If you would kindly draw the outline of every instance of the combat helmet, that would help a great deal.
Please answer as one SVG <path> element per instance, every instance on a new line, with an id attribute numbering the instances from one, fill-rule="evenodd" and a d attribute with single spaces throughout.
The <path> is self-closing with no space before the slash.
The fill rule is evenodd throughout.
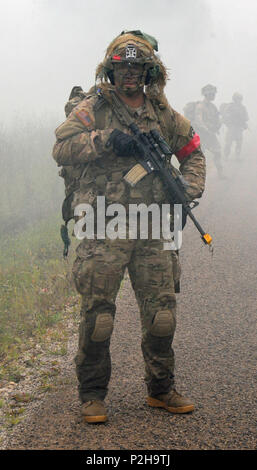
<path id="1" fill-rule="evenodd" d="M 208 84 L 204 86 L 201 90 L 202 95 L 211 94 L 216 94 L 217 90 L 218 89 L 214 86 L 210 84 Z"/>
<path id="2" fill-rule="evenodd" d="M 232 97 L 232 100 L 235 102 L 241 102 L 243 98 L 242 94 L 241 94 L 237 92 L 235 92 Z"/>
<path id="3" fill-rule="evenodd" d="M 167 80 L 167 70 L 156 53 L 158 50 L 158 43 L 155 38 L 138 30 L 133 31 L 124 31 L 111 42 L 107 49 L 103 62 L 98 65 L 96 72 L 96 81 L 104 91 L 114 84 L 114 76 L 113 72 L 115 63 L 120 63 L 122 62 L 142 64 L 144 68 L 142 80 L 143 84 L 146 88 L 145 93 L 151 98 L 156 98 L 160 101 L 166 101 L 163 91 Z"/>

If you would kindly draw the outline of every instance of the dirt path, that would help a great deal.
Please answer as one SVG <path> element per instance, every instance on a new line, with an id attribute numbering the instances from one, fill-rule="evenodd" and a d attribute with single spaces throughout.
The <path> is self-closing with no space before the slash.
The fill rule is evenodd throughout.
<path id="1" fill-rule="evenodd" d="M 89 450 L 146 449 L 170 450 L 175 449 L 256 449 L 256 231 L 256 194 L 254 177 L 255 159 L 250 157 L 246 165 L 227 164 L 228 180 L 218 181 L 214 172 L 210 173 L 206 194 L 200 206 L 195 212 L 204 227 L 208 228 L 215 241 L 214 257 L 210 256 L 207 248 L 201 244 L 198 234 L 189 222 L 184 234 L 181 256 L 183 269 L 182 292 L 178 297 L 177 328 L 174 343 L 176 358 L 176 381 L 178 390 L 192 397 L 196 405 L 196 411 L 190 415 L 169 415 L 165 410 L 151 409 L 145 404 L 146 391 L 143 379 L 144 369 L 140 345 L 140 327 L 138 310 L 129 280 L 125 281 L 118 298 L 116 321 L 111 345 L 113 368 L 109 391 L 106 401 L 109 409 L 109 421 L 103 425 L 85 425 L 81 419 L 73 359 L 77 346 L 77 333 L 70 338 L 67 356 L 62 359 L 62 372 L 58 380 L 59 384 L 58 391 L 47 393 L 42 400 L 31 404 L 26 417 L 10 434 L 5 449 L 85 449 Z"/>

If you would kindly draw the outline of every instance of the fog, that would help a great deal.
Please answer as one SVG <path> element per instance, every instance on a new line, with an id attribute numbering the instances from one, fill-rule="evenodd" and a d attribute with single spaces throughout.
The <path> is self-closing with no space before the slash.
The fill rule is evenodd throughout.
<path id="1" fill-rule="evenodd" d="M 234 90 L 242 93 L 251 118 L 257 116 L 255 111 L 257 72 L 256 62 L 257 52 L 257 31 L 256 27 L 257 5 L 255 0 L 167 0 L 154 1 L 131 0 L 127 3 L 123 0 L 99 1 L 94 3 L 86 0 L 1 0 L 0 37 L 1 63 L 1 84 L 0 91 L 2 120 L 9 120 L 17 113 L 26 116 L 30 114 L 47 115 L 54 113 L 61 117 L 64 103 L 72 86 L 78 84 L 87 90 L 94 82 L 95 67 L 102 59 L 109 42 L 124 29 L 139 29 L 156 37 L 159 42 L 159 51 L 162 59 L 171 72 L 166 91 L 169 99 L 175 109 L 181 112 L 186 101 L 201 98 L 200 89 L 207 83 L 214 83 L 218 89 L 216 104 L 230 100 Z"/>
<path id="2" fill-rule="evenodd" d="M 24 220 L 24 211 L 33 215 L 47 213 L 49 209 L 55 210 L 60 207 L 64 192 L 63 182 L 58 176 L 58 170 L 51 156 L 55 128 L 65 119 L 64 106 L 73 85 L 81 85 L 85 91 L 94 84 L 96 67 L 102 60 L 108 45 L 122 30 L 139 29 L 157 38 L 161 58 L 169 71 L 169 79 L 166 89 L 166 94 L 172 106 L 181 113 L 187 102 L 202 99 L 201 88 L 208 83 L 214 84 L 218 89 L 215 103 L 218 108 L 222 102 L 229 102 L 235 90 L 240 92 L 249 115 L 249 130 L 243 134 L 252 155 L 254 150 L 254 136 L 256 131 L 257 35 L 256 23 L 257 5 L 255 0 L 167 0 L 154 1 L 131 0 L 127 3 L 123 0 L 99 0 L 95 3 L 85 0 L 0 0 L 1 13 L 0 23 L 1 79 L 0 93 L 1 111 L 0 125 L 1 165 L 0 182 L 2 191 L 0 214 L 1 221 L 20 215 Z"/>
<path id="3" fill-rule="evenodd" d="M 212 449 L 256 448 L 256 431 L 254 424 L 256 333 L 256 258 L 257 197 L 256 188 L 257 78 L 257 0 L 39 0 L 0 0 L 0 235 L 0 389 L 4 392 L 1 400 L 0 421 L 13 442 L 7 449 L 59 449 L 99 449 L 145 449 Z M 64 182 L 52 154 L 56 128 L 65 120 L 64 107 L 73 86 L 80 85 L 86 91 L 94 84 L 96 67 L 102 61 L 108 44 L 124 30 L 137 29 L 158 39 L 160 57 L 170 73 L 165 92 L 172 107 L 182 114 L 186 103 L 203 99 L 200 89 L 210 83 L 217 87 L 215 106 L 230 102 L 235 91 L 241 94 L 249 116 L 248 129 L 244 130 L 241 159 L 224 151 L 225 124 L 217 135 L 221 145 L 224 176 L 218 172 L 213 155 L 205 151 L 207 171 L 206 189 L 193 213 L 202 227 L 213 239 L 214 250 L 211 254 L 189 217 L 183 232 L 181 294 L 177 295 L 178 325 L 175 341 L 179 391 L 196 399 L 197 412 L 189 419 L 175 419 L 154 413 L 150 416 L 141 400 L 142 384 L 137 371 L 140 367 L 139 324 L 132 291 L 123 284 L 118 300 L 118 329 L 113 343 L 114 371 L 111 400 L 111 423 L 98 434 L 91 428 L 82 429 L 73 392 L 69 398 L 74 377 L 70 375 L 74 332 L 73 321 L 77 323 L 78 305 L 70 294 L 73 284 L 69 275 L 75 243 L 69 223 L 68 230 L 72 242 L 67 262 L 63 260 L 63 243 L 60 236 Z M 81 290 L 87 293 L 86 277 L 88 252 L 77 268 Z M 157 295 L 163 310 L 171 307 L 169 294 Z M 152 268 L 157 280 L 166 277 L 158 265 Z M 148 263 L 153 262 L 157 249 L 153 244 L 150 250 Z M 148 270 L 149 285 L 156 293 L 155 279 Z M 152 314 L 154 302 L 149 298 L 144 309 Z M 135 257 L 142 274 L 142 259 Z M 99 275 L 101 284 L 107 260 Z M 0 432 L 0 449 L 6 443 Z M 119 267 L 115 261 L 112 273 Z M 110 286 L 110 275 L 104 284 Z M 107 311 L 112 311 L 111 299 Z M 141 290 L 144 283 L 136 283 Z"/>

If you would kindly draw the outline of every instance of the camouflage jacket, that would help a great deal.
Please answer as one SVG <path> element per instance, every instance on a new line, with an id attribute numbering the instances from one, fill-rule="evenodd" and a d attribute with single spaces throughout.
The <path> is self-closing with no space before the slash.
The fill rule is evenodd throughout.
<path id="1" fill-rule="evenodd" d="M 133 188 L 122 178 L 137 162 L 133 156 L 125 158 L 116 156 L 111 147 L 105 146 L 114 128 L 130 133 L 129 129 L 119 122 L 108 98 L 100 100 L 96 93 L 85 97 L 69 114 L 67 120 L 56 129 L 56 142 L 53 149 L 53 157 L 59 166 L 63 166 L 64 172 L 67 167 L 72 167 L 77 176 L 78 184 L 75 191 L 72 204 L 73 208 L 80 203 L 87 203 L 95 205 L 97 195 L 105 195 L 107 204 L 118 203 L 125 205 L 132 203 L 138 204 L 142 202 L 149 205 L 154 202 L 161 204 L 167 201 L 162 182 L 158 175 L 154 172 L 144 177 Z M 201 197 L 204 190 L 205 180 L 205 159 L 193 130 L 188 120 L 171 108 L 164 110 L 157 109 L 155 105 L 145 96 L 145 103 L 140 113 L 134 109 L 127 107 L 141 131 L 148 132 L 152 129 L 156 129 L 164 135 L 164 123 L 166 131 L 164 136 L 174 151 L 180 164 L 180 170 L 190 185 L 188 192 L 190 198 Z"/>
<path id="2" fill-rule="evenodd" d="M 197 103 L 195 111 L 195 118 L 194 122 L 195 128 L 198 132 L 205 131 L 212 133 L 217 133 L 221 126 L 221 121 L 218 109 L 216 107 L 213 103 L 204 100 Z"/>

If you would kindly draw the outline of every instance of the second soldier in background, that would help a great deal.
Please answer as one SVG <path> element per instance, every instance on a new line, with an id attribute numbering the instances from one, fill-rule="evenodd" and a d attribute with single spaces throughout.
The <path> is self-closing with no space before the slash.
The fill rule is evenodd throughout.
<path id="1" fill-rule="evenodd" d="M 235 92 L 232 97 L 232 102 L 228 103 L 223 103 L 220 107 L 220 113 L 222 117 L 222 121 L 226 127 L 226 131 L 224 151 L 224 158 L 227 159 L 230 155 L 232 148 L 234 142 L 235 144 L 235 154 L 236 160 L 239 160 L 241 154 L 243 139 L 243 131 L 248 128 L 247 122 L 249 118 L 246 108 L 242 103 L 243 97 L 239 92 Z"/>

